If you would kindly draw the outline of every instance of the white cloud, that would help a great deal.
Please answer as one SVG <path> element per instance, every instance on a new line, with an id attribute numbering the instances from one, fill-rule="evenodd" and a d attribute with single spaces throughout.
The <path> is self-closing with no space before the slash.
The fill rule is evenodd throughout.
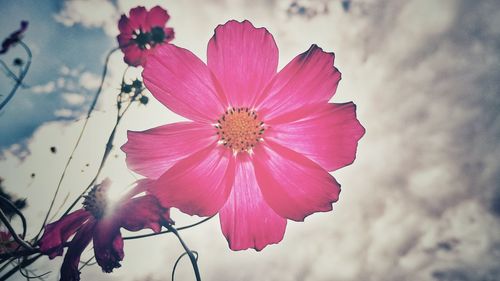
<path id="1" fill-rule="evenodd" d="M 33 93 L 38 94 L 46 94 L 53 93 L 56 88 L 56 84 L 54 81 L 50 81 L 45 84 L 44 84 L 33 86 L 30 88 Z"/>
<path id="2" fill-rule="evenodd" d="M 74 114 L 72 110 L 66 109 L 59 109 L 54 112 L 54 116 L 58 117 L 69 118 L 69 117 L 73 117 Z"/>
<path id="3" fill-rule="evenodd" d="M 80 85 L 86 89 L 90 90 L 94 90 L 98 88 L 100 83 L 100 77 L 90 72 L 84 72 L 80 74 L 80 78 L 79 81 Z"/>
<path id="4" fill-rule="evenodd" d="M 70 105 L 73 106 L 77 106 L 82 105 L 85 101 L 85 96 L 81 95 L 83 94 L 75 93 L 63 93 L 62 96 L 65 101 Z"/>
<path id="5" fill-rule="evenodd" d="M 119 16 L 112 1 L 92 0 L 74 0 L 70 1 L 65 1 L 63 8 L 58 14 L 54 15 L 55 20 L 67 26 L 72 26 L 76 24 L 80 24 L 89 28 L 103 28 L 106 33 L 110 35 L 114 35 L 118 32 L 116 24 Z"/>

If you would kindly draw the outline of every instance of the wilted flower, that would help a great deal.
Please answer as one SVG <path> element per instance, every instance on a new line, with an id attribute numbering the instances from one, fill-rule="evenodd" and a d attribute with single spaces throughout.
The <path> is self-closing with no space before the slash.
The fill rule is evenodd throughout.
<path id="1" fill-rule="evenodd" d="M 0 54 L 3 54 L 7 52 L 10 47 L 19 42 L 22 38 L 23 33 L 25 32 L 28 26 L 28 21 L 21 21 L 20 28 L 14 32 L 9 35 L 2 43 L 2 47 L 0 50 Z"/>
<path id="2" fill-rule="evenodd" d="M 208 47 L 207 65 L 188 50 L 169 44 L 160 47 L 149 57 L 143 73 L 144 84 L 158 100 L 174 112 L 192 121 L 169 124 L 141 132 L 128 132 L 128 142 L 121 148 L 127 153 L 127 164 L 133 171 L 155 180 L 151 190 L 165 206 L 178 208 L 189 215 L 209 216 L 219 213 L 222 230 L 232 250 L 252 248 L 260 250 L 268 245 L 282 240 L 288 219 L 300 221 L 312 213 L 332 211 L 332 203 L 338 200 L 341 185 L 328 173 L 352 163 L 355 158 L 358 141 L 365 132 L 357 119 L 353 103 L 334 104 L 328 102 L 335 93 L 341 74 L 334 66 L 334 54 L 325 52 L 315 45 L 296 57 L 277 74 L 278 49 L 272 35 L 264 28 L 256 28 L 249 22 L 230 21 L 217 27 Z"/>
<path id="3" fill-rule="evenodd" d="M 159 233 L 162 221 L 170 221 L 168 209 L 162 208 L 154 196 L 150 195 L 135 196 L 144 191 L 144 187 L 147 181 L 143 180 L 132 191 L 128 193 L 115 204 L 111 205 L 107 197 L 107 191 L 110 185 L 109 180 L 105 180 L 101 184 L 94 186 L 85 198 L 82 208 L 67 215 L 57 221 L 46 226 L 44 233 L 39 243 L 41 252 L 48 255 L 50 259 L 63 254 L 63 249 L 67 240 L 74 235 L 68 245 L 68 249 L 61 268 L 61 280 L 79 280 L 79 269 L 80 255 L 92 240 L 96 260 L 104 272 L 110 272 L 115 268 L 121 267 L 119 262 L 124 258 L 123 243 L 120 228 L 124 228 L 130 231 L 137 231 L 147 228 Z"/>
<path id="4" fill-rule="evenodd" d="M 171 41 L 174 37 L 174 29 L 165 26 L 169 18 L 167 11 L 157 5 L 148 11 L 144 7 L 140 6 L 130 10 L 129 17 L 122 15 L 119 21 L 118 26 L 120 33 L 117 37 L 121 49 L 124 53 L 124 59 L 127 64 L 134 66 L 144 65 L 147 57 L 151 50 L 160 45 Z"/>

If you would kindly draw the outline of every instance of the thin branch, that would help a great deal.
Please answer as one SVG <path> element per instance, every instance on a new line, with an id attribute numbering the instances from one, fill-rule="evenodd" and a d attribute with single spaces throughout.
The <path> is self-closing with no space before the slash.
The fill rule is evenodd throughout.
<path id="1" fill-rule="evenodd" d="M 30 259 L 26 259 L 17 266 L 10 270 L 0 277 L 0 281 L 4 281 L 11 277 L 14 274 L 20 269 L 18 268 L 24 268 L 30 265 L 43 255 L 41 254 L 39 254 L 34 257 Z"/>
<path id="2" fill-rule="evenodd" d="M 34 279 L 45 280 L 42 278 L 46 275 L 51 273 L 51 271 L 49 271 L 39 275 L 30 276 L 29 274 L 34 274 L 35 272 L 31 270 L 24 268 L 24 269 L 20 267 L 20 262 L 18 266 L 20 274 L 21 273 L 22 277 L 23 275 L 27 280 Z M 27 272 L 23 272 L 23 270 L 25 271 Z"/>
<path id="3" fill-rule="evenodd" d="M 3 211 L 0 208 L 0 220 L 2 221 L 9 231 L 14 240 L 21 246 L 27 249 L 28 250 L 33 250 L 33 247 L 29 244 L 23 240 L 18 236 L 16 232 L 13 228 Z"/>
<path id="4" fill-rule="evenodd" d="M 90 117 L 95 108 L 98 99 L 101 93 L 107 72 L 109 60 L 112 54 L 120 48 L 114 48 L 107 54 L 103 71 L 101 77 L 101 81 L 96 93 L 87 113 L 85 120 L 79 135 L 70 155 L 66 163 L 60 178 L 55 192 L 53 197 L 48 211 L 47 212 L 41 227 L 38 233 L 35 237 L 36 241 L 43 230 L 46 224 L 51 212 L 56 199 L 65 176 L 74 154 L 82 138 Z"/>
<path id="5" fill-rule="evenodd" d="M 0 259 L 3 260 L 3 259 L 16 258 L 27 256 L 38 253 L 41 251 L 37 248 L 33 248 L 31 249 L 18 249 L 17 251 L 2 253 L 0 253 Z"/>
<path id="6" fill-rule="evenodd" d="M 11 257 L 7 258 L 5 261 L 1 261 L 3 262 L 1 263 L 6 262 L 5 264 L 0 267 L 0 272 L 3 272 L 7 267 L 8 266 L 14 261 L 15 261 L 17 257 Z"/>
<path id="7" fill-rule="evenodd" d="M 123 237 L 124 240 L 130 240 L 148 237 L 164 234 L 172 232 L 169 230 L 165 230 L 167 231 L 163 231 L 159 232 L 133 236 Z M 199 225 L 213 218 L 216 215 L 214 215 L 200 221 L 193 224 L 177 228 L 177 231 L 182 231 L 180 230 L 188 229 L 195 226 Z"/>
<path id="8" fill-rule="evenodd" d="M 9 207 L 13 209 L 15 213 L 19 216 L 22 222 L 23 231 L 22 234 L 22 238 L 25 239 L 26 235 L 27 227 L 27 223 L 25 218 L 21 211 L 8 199 L 2 196 L 0 196 L 0 200 L 4 202 L 9 205 Z"/>
<path id="9" fill-rule="evenodd" d="M 28 60 L 23 70 L 20 74 L 18 79 L 17 79 L 15 84 L 11 91 L 7 96 L 0 104 L 0 111 L 4 108 L 13 97 L 21 84 L 27 73 L 31 64 L 32 56 L 32 54 L 29 48 L 26 44 L 21 41 L 19 41 L 19 45 L 21 45 L 25 50 L 28 56 Z"/>
<path id="10" fill-rule="evenodd" d="M 5 73 L 8 76 L 12 79 L 17 82 L 19 81 L 19 78 L 14 74 L 3 60 L 0 60 L 0 65 L 2 65 Z M 25 88 L 29 87 L 23 83 L 21 83 L 21 87 Z"/>
<path id="11" fill-rule="evenodd" d="M 186 244 L 181 237 L 177 231 L 172 225 L 165 221 L 164 226 L 172 232 L 178 239 L 185 251 L 189 257 L 194 271 L 195 275 L 197 281 L 201 281 L 201 278 L 198 267 L 197 260 L 193 253 Z"/>
<path id="12" fill-rule="evenodd" d="M 184 256 L 188 255 L 187 252 L 185 252 L 179 256 L 174 265 L 171 276 L 171 280 L 174 281 L 175 274 L 177 266 L 180 261 Z M 194 251 L 191 252 L 196 255 L 196 262 L 198 259 L 198 252 Z"/>
<path id="13" fill-rule="evenodd" d="M 62 217 L 68 214 L 74 207 L 78 202 L 96 182 L 100 174 L 105 163 L 108 158 L 113 147 L 114 138 L 119 124 L 124 115 L 130 107 L 133 101 L 132 99 L 127 105 L 121 114 L 118 110 L 115 124 L 105 146 L 105 150 L 98 169 L 96 174 L 89 184 L 73 202 L 62 216 Z M 118 105 L 118 107 L 120 106 L 122 105 Z"/>

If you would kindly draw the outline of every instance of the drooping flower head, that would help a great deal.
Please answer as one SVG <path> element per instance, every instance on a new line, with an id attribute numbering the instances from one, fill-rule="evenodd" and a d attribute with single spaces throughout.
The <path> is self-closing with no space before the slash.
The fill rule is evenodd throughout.
<path id="1" fill-rule="evenodd" d="M 341 74 L 334 66 L 334 54 L 325 52 L 315 45 L 296 57 L 277 73 L 278 49 L 272 35 L 264 28 L 256 28 L 248 21 L 238 22 L 233 20 L 217 27 L 214 35 L 208 44 L 207 65 L 188 50 L 169 44 L 161 46 L 150 56 L 143 72 L 144 82 L 155 98 L 171 110 L 192 121 L 169 124 L 141 132 L 128 132 L 128 141 L 122 148 L 127 155 L 127 164 L 133 171 L 155 180 L 151 192 L 157 196 L 164 206 L 175 207 L 188 214 L 203 216 L 219 215 L 222 231 L 233 250 L 252 248 L 258 250 L 282 240 L 288 219 L 302 222 L 310 213 L 332 211 L 332 203 L 338 200 L 341 185 L 328 173 L 352 163 L 355 159 L 358 140 L 364 135 L 364 129 L 356 118 L 355 105 L 351 102 L 339 104 L 329 102 L 336 91 Z"/>
<path id="2" fill-rule="evenodd" d="M 130 231 L 137 231 L 148 228 L 156 232 L 160 231 L 162 222 L 171 222 L 169 216 L 169 210 L 162 207 L 154 196 L 150 195 L 135 196 L 143 191 L 147 181 L 142 181 L 131 191 L 114 204 L 109 201 L 107 194 L 110 184 L 109 180 L 105 180 L 100 184 L 95 186 L 85 197 L 82 208 L 67 215 L 55 222 L 47 225 L 39 244 L 41 253 L 46 254 L 52 259 L 63 254 L 63 249 L 72 235 L 61 269 L 61 280 L 80 280 L 79 264 L 81 254 L 92 240 L 96 261 L 104 272 L 110 272 L 115 268 L 120 267 L 120 261 L 124 259 L 123 243 L 120 228 L 124 228 Z"/>
<path id="3" fill-rule="evenodd" d="M 174 31 L 171 27 L 166 27 L 166 23 L 170 17 L 165 9 L 157 6 L 148 11 L 144 7 L 140 6 L 130 10 L 129 17 L 122 15 L 119 21 L 118 26 L 120 33 L 117 37 L 120 47 L 124 54 L 124 61 L 131 66 L 135 66 L 144 65 L 147 57 L 152 50 L 158 46 L 171 41 L 174 37 Z"/>
<path id="4" fill-rule="evenodd" d="M 28 21 L 21 21 L 20 25 L 20 29 L 17 30 L 9 35 L 2 43 L 1 49 L 0 50 L 0 54 L 3 54 L 7 52 L 9 48 L 19 42 L 22 38 L 23 33 L 25 32 L 28 26 Z"/>

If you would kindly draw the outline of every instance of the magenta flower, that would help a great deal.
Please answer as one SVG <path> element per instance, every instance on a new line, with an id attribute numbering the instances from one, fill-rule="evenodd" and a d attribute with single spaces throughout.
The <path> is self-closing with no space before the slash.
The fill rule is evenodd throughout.
<path id="1" fill-rule="evenodd" d="M 20 245 L 15 241 L 10 232 L 2 230 L 0 230 L 0 254 L 2 254 L 12 252 L 16 250 Z"/>
<path id="2" fill-rule="evenodd" d="M 115 204 L 111 205 L 107 198 L 107 192 L 110 182 L 106 180 L 95 186 L 85 198 L 83 203 L 84 207 L 63 217 L 59 220 L 46 226 L 44 233 L 39 243 L 41 253 L 46 254 L 52 259 L 63 254 L 63 249 L 67 244 L 68 248 L 61 269 L 61 280 L 80 280 L 79 264 L 81 254 L 92 240 L 96 260 L 104 272 L 110 272 L 115 268 L 120 267 L 120 261 L 124 258 L 123 241 L 120 231 L 122 227 L 130 231 L 136 231 L 149 228 L 156 232 L 160 232 L 162 220 L 170 221 L 168 209 L 163 209 L 153 195 L 134 196 L 144 191 L 144 181 Z M 65 242 L 74 235 L 69 243 Z"/>
<path id="3" fill-rule="evenodd" d="M 332 203 L 338 200 L 341 185 L 328 173 L 354 162 L 358 141 L 365 132 L 357 119 L 354 103 L 333 104 L 328 102 L 335 93 L 341 74 L 334 66 L 334 54 L 325 52 L 315 45 L 296 57 L 277 73 L 278 49 L 272 36 L 265 28 L 255 28 L 249 21 L 231 21 L 217 27 L 214 35 L 208 44 L 208 63 L 204 63 L 188 50 L 169 44 L 161 46 L 149 57 L 143 73 L 145 85 L 158 100 L 174 112 L 192 121 L 165 125 L 142 132 L 128 132 L 128 141 L 122 148 L 126 155 L 129 168 L 155 181 L 151 190 L 165 206 L 178 208 L 189 215 L 209 216 L 219 213 L 222 231 L 233 250 L 252 248 L 258 250 L 282 240 L 288 219 L 300 221 L 312 213 L 332 211 Z"/>
<path id="4" fill-rule="evenodd" d="M 0 50 L 0 54 L 3 54 L 7 52 L 10 47 L 19 42 L 22 38 L 23 33 L 25 32 L 28 26 L 28 21 L 21 21 L 20 25 L 20 29 L 17 30 L 9 35 L 2 43 L 2 47 Z"/>
<path id="5" fill-rule="evenodd" d="M 153 7 L 149 12 L 144 7 L 140 6 L 129 10 L 130 18 L 123 14 L 119 21 L 118 26 L 120 33 L 117 37 L 120 47 L 124 54 L 124 61 L 131 66 L 135 66 L 144 65 L 147 57 L 152 50 L 159 45 L 171 41 L 174 37 L 174 29 L 165 26 L 169 18 L 167 11 L 158 6 Z"/>

